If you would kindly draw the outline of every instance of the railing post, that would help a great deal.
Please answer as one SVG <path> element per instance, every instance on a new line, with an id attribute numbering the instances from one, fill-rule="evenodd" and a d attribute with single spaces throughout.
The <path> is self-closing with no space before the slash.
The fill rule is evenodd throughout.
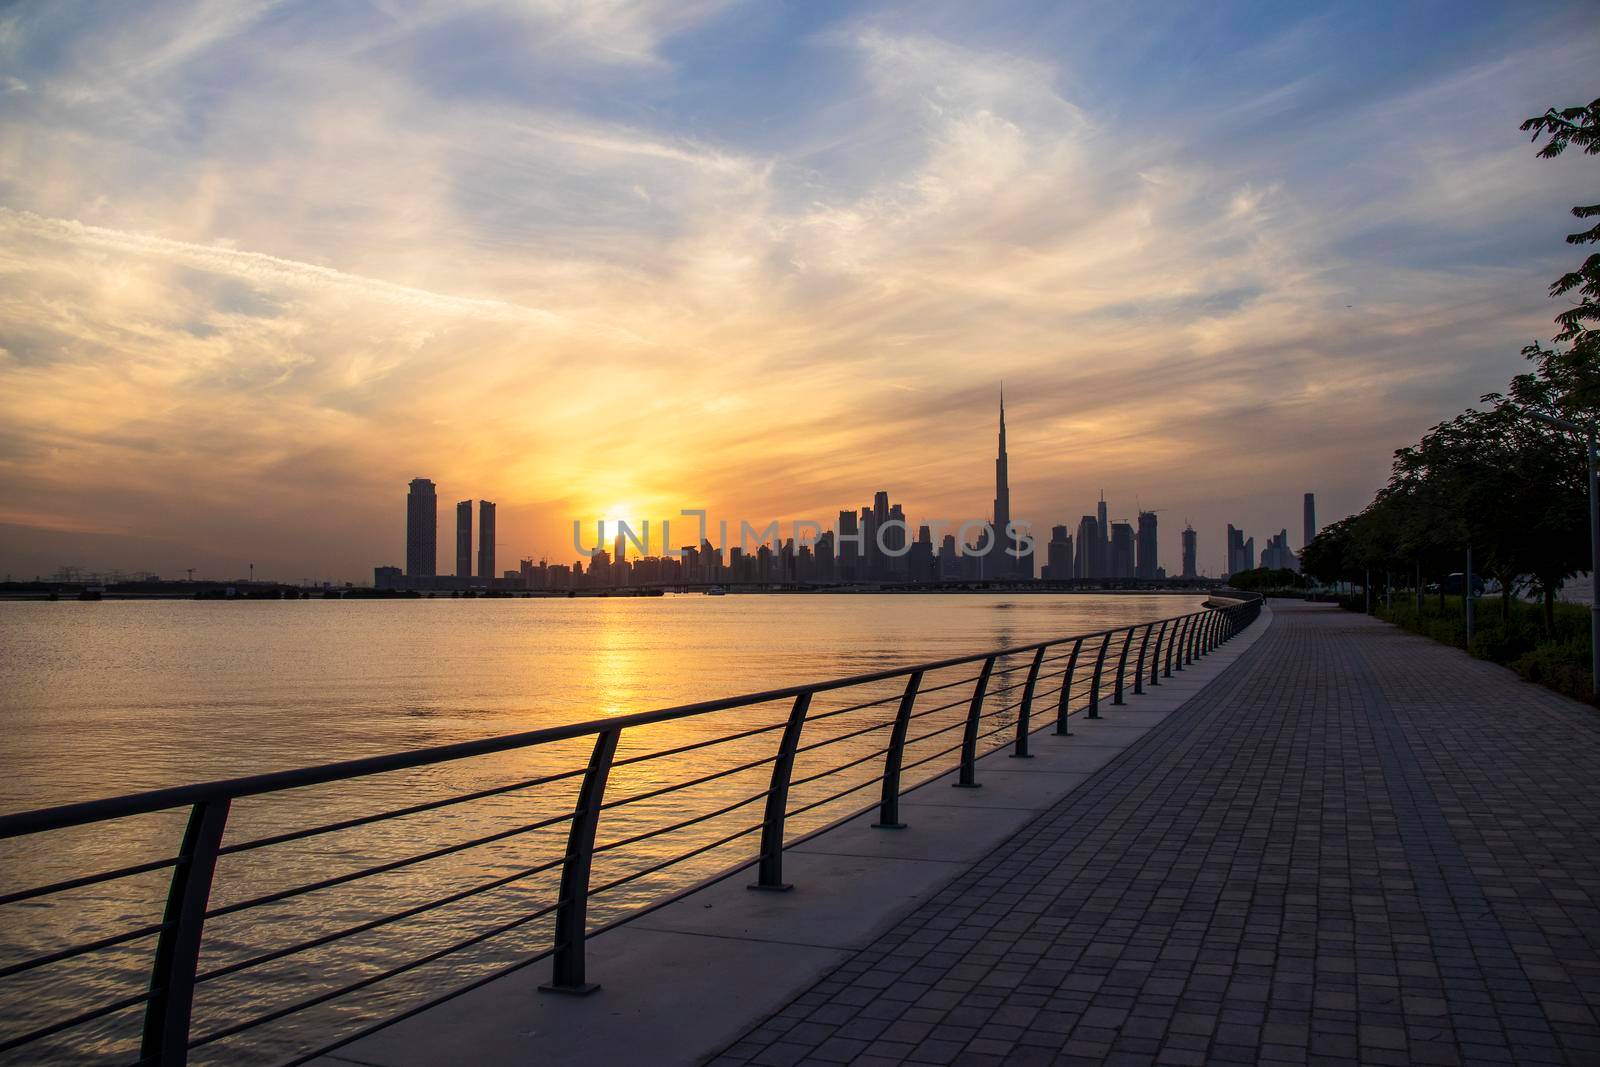
<path id="1" fill-rule="evenodd" d="M 1135 627 L 1130 626 L 1127 631 L 1116 671 L 1113 701 L 1113 705 L 1121 705 L 1125 703 L 1123 696 L 1126 663 L 1128 658 Z"/>
<path id="2" fill-rule="evenodd" d="M 1176 654 L 1174 669 L 1179 672 L 1183 671 L 1185 663 L 1185 652 L 1187 645 L 1187 637 L 1193 616 L 1184 616 L 1180 621 L 1177 637 L 1174 643 Z"/>
<path id="3" fill-rule="evenodd" d="M 1150 636 L 1155 624 L 1153 622 L 1146 625 L 1140 644 L 1138 657 L 1134 679 L 1134 695 L 1144 694 L 1144 671 L 1145 657 L 1149 647 Z"/>
<path id="4" fill-rule="evenodd" d="M 586 982 L 585 962 L 589 884 L 596 833 L 606 785 L 621 731 L 613 729 L 598 734 L 577 796 L 564 859 L 554 929 L 555 947 L 551 982 L 538 987 L 543 992 L 584 995 L 599 989 L 599 984 Z"/>
<path id="5" fill-rule="evenodd" d="M 908 730 L 909 720 L 923 675 L 923 671 L 915 671 L 910 675 L 891 730 L 880 801 L 879 820 L 872 826 L 884 829 L 902 829 L 906 825 L 899 821 L 898 809 L 899 787 L 905 741 Z"/>
<path id="6" fill-rule="evenodd" d="M 758 881 L 750 885 L 750 889 L 772 891 L 788 891 L 793 885 L 784 882 L 782 876 L 785 822 L 788 790 L 792 775 L 793 763 L 812 694 L 808 691 L 797 696 L 781 739 L 767 795 L 762 828 Z"/>
<path id="7" fill-rule="evenodd" d="M 1196 614 L 1193 626 L 1191 628 L 1188 644 L 1188 663 L 1193 664 L 1198 659 L 1201 627 L 1204 620 L 1204 612 Z"/>
<path id="8" fill-rule="evenodd" d="M 975 768 L 978 722 L 988 682 L 992 672 L 996 657 L 992 655 L 986 658 L 977 680 L 970 705 L 963 735 L 959 776 L 954 786 L 962 788 L 977 788 L 982 785 L 975 780 Z"/>
<path id="9" fill-rule="evenodd" d="M 1046 646 L 1040 646 L 1037 650 L 1028 673 L 1019 710 L 1015 746 L 1010 758 L 1032 758 L 1028 750 L 1031 715 L 1031 706 L 1042 661 L 1046 650 Z"/>
<path id="10" fill-rule="evenodd" d="M 1070 713 L 1070 699 L 1076 666 L 1083 641 L 1083 637 L 1078 637 L 1074 642 L 1069 658 L 1059 698 L 1055 733 L 1059 736 L 1071 736 L 1068 721 Z"/>
<path id="11" fill-rule="evenodd" d="M 1149 683 L 1152 687 L 1159 685 L 1159 681 L 1163 641 L 1166 635 L 1169 620 L 1160 620 L 1156 643 L 1151 662 L 1151 669 Z"/>
<path id="12" fill-rule="evenodd" d="M 1087 715 L 1088 719 L 1099 719 L 1098 709 L 1099 705 L 1099 693 L 1102 670 L 1111 637 L 1111 632 L 1107 630 L 1097 655 L 1091 686 Z"/>
<path id="13" fill-rule="evenodd" d="M 194 986 L 206 912 L 218 854 L 229 811 L 229 799 L 197 802 L 191 810 L 178 863 L 174 866 L 164 913 L 165 924 L 157 943 L 141 1043 L 141 1061 L 167 1067 L 181 1067 L 187 1059 Z"/>

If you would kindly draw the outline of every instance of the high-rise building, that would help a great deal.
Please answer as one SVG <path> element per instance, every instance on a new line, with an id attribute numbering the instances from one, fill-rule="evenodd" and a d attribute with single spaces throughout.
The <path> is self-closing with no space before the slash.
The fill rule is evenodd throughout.
<path id="1" fill-rule="evenodd" d="M 1109 577 L 1118 578 L 1132 578 L 1135 573 L 1135 541 L 1133 527 L 1129 524 L 1115 521 L 1112 525 L 1112 534 L 1110 544 L 1110 558 Z"/>
<path id="2" fill-rule="evenodd" d="M 1052 526 L 1051 538 L 1047 546 L 1046 561 L 1042 577 L 1048 580 L 1060 580 L 1069 579 L 1074 576 L 1073 539 L 1065 525 Z"/>
<path id="3" fill-rule="evenodd" d="M 853 510 L 842 510 L 838 516 L 838 579 L 845 582 L 861 581 L 860 562 L 862 557 L 857 516 Z"/>
<path id="4" fill-rule="evenodd" d="M 1011 520 L 1007 447 L 1003 391 L 1000 400 L 997 458 L 995 463 L 996 489 L 993 504 L 994 537 L 983 572 L 985 578 L 1012 578 L 1031 574 L 1032 566 L 1031 557 L 1025 560 L 1012 555 L 1007 550 L 1020 551 L 1021 545 L 1008 536 L 1007 528 Z"/>
<path id="5" fill-rule="evenodd" d="M 1081 517 L 1076 540 L 1076 552 L 1074 568 L 1074 578 L 1095 578 L 1103 576 L 1100 566 L 1099 547 L 1103 542 L 1096 517 L 1092 515 L 1085 515 Z"/>
<path id="6" fill-rule="evenodd" d="M 467 579 L 472 577 L 472 502 L 469 498 L 456 504 L 456 562 L 455 573 L 458 578 Z"/>
<path id="7" fill-rule="evenodd" d="M 875 508 L 863 507 L 860 512 L 859 520 L 863 543 L 861 566 L 861 576 L 863 580 L 876 581 L 880 579 L 882 554 L 878 546 L 878 537 L 879 525 Z"/>
<path id="8" fill-rule="evenodd" d="M 406 570 L 407 578 L 432 578 L 436 576 L 436 493 L 434 483 L 424 477 L 411 480 L 407 501 Z"/>
<path id="9" fill-rule="evenodd" d="M 496 503 L 484 500 L 479 500 L 479 519 L 478 578 L 487 581 L 492 581 L 495 574 L 496 514 Z"/>
<path id="10" fill-rule="evenodd" d="M 1243 532 L 1228 524 L 1227 529 L 1227 558 L 1229 575 L 1253 569 L 1256 567 L 1254 538 L 1244 538 Z"/>
<path id="11" fill-rule="evenodd" d="M 1271 537 L 1261 554 L 1261 567 L 1273 569 L 1286 569 L 1299 572 L 1299 561 L 1296 555 L 1288 546 L 1286 529 Z"/>
<path id="12" fill-rule="evenodd" d="M 1096 543 L 1097 558 L 1095 565 L 1095 576 L 1102 577 L 1110 576 L 1111 572 L 1109 565 L 1111 530 L 1108 520 L 1107 504 L 1102 489 L 1097 507 L 1097 518 L 1099 537 Z"/>
<path id="13" fill-rule="evenodd" d="M 908 581 L 910 571 L 909 532 L 902 506 L 894 503 L 889 509 L 887 525 L 883 533 L 883 545 L 887 548 L 885 566 L 887 574 L 896 581 Z"/>
<path id="14" fill-rule="evenodd" d="M 1182 568 L 1181 577 L 1186 578 L 1193 578 L 1198 577 L 1197 568 L 1197 535 L 1191 524 L 1186 522 L 1186 526 L 1181 535 L 1182 543 Z"/>
<path id="15" fill-rule="evenodd" d="M 1304 527 L 1302 547 L 1310 544 L 1318 532 L 1315 517 L 1315 500 L 1314 493 L 1308 492 L 1304 494 L 1303 511 L 1303 519 Z"/>
<path id="16" fill-rule="evenodd" d="M 875 494 L 870 514 L 870 524 L 871 535 L 867 548 L 870 576 L 874 580 L 885 580 L 889 575 L 888 556 L 884 550 L 884 546 L 889 543 L 889 531 L 885 531 L 885 524 L 891 519 L 891 510 L 887 491 L 879 491 Z M 880 531 L 884 531 L 882 537 L 880 542 Z"/>
<path id="17" fill-rule="evenodd" d="M 1157 578 L 1158 560 L 1157 518 L 1155 512 L 1141 511 L 1138 516 L 1137 543 L 1137 557 L 1135 571 L 1135 576 L 1142 579 L 1152 579 Z"/>

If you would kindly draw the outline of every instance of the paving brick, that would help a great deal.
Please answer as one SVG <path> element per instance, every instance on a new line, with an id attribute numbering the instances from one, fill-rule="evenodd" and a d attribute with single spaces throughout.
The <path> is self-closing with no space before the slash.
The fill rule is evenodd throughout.
<path id="1" fill-rule="evenodd" d="M 717 1061 L 780 1065 L 801 1062 L 1008 1064 L 1055 1063 L 1600 1063 L 1600 825 L 1591 817 L 1600 762 L 1600 715 L 1482 661 L 1365 618 L 1323 606 L 1285 604 L 1253 646 L 1180 709 L 785 1009 L 748 1032 Z M 1079 741 L 1041 736 L 1040 746 Z"/>

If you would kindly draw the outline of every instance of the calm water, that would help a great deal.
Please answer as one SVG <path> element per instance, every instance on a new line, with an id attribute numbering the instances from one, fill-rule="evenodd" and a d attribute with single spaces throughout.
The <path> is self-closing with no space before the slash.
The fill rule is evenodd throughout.
<path id="1" fill-rule="evenodd" d="M 838 676 L 1180 614 L 1200 606 L 1188 596 L 668 596 L 663 598 L 391 601 L 0 603 L 0 809 L 5 811 L 495 735 Z M 337 988 L 552 905 L 558 872 L 550 871 L 296 955 L 204 981 L 196 995 L 196 1037 Z M 593 885 L 620 884 L 595 898 L 590 923 L 597 925 L 753 856 L 759 836 L 750 832 L 683 862 L 640 876 L 664 861 L 754 826 L 770 769 L 764 765 L 665 797 L 620 804 L 603 815 Z M 536 867 L 561 856 L 567 828 L 561 824 L 208 922 L 202 973 Z M 570 812 L 575 779 L 223 858 L 212 898 L 217 907 Z M 238 802 L 231 814 L 225 845 L 581 766 L 591 742 L 576 741 Z M 196 1062 L 272 1063 L 549 946 L 549 921 L 541 918 L 437 962 L 196 1050 Z M 0 909 L 0 963 L 159 920 L 166 877 L 155 873 Z M 802 745 L 829 741 L 797 759 L 791 811 L 859 784 L 862 788 L 790 819 L 795 836 L 872 802 L 887 732 L 895 701 L 807 723 Z M 0 1040 L 142 989 L 152 944 L 148 939 L 0 980 Z M 0 893 L 174 853 L 182 834 L 183 812 L 0 844 Z M 949 771 L 973 668 L 958 668 L 926 678 L 906 762 L 929 759 L 907 782 Z M 774 732 L 618 769 L 606 793 L 613 802 L 772 755 L 778 734 Z M 782 721 L 788 703 L 741 709 L 629 731 L 618 759 Z M 122 1062 L 136 1056 L 137 1007 L 74 1030 L 47 1050 L 59 1062 Z M 990 686 L 995 745 L 1005 741 L 1026 662 L 999 665 Z M 817 700 L 812 713 L 899 693 L 898 683 Z M 634 835 L 748 800 L 746 804 L 670 835 L 629 843 Z M 866 756 L 854 769 L 823 773 Z M 1056 700 L 1046 679 L 1039 699 Z"/>

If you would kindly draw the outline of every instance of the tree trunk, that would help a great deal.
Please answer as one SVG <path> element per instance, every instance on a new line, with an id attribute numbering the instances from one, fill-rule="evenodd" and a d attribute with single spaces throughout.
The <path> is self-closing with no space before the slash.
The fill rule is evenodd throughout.
<path id="1" fill-rule="evenodd" d="M 1543 593 L 1543 609 L 1544 623 L 1547 636 L 1554 638 L 1554 615 L 1555 591 L 1552 583 L 1545 583 Z"/>

